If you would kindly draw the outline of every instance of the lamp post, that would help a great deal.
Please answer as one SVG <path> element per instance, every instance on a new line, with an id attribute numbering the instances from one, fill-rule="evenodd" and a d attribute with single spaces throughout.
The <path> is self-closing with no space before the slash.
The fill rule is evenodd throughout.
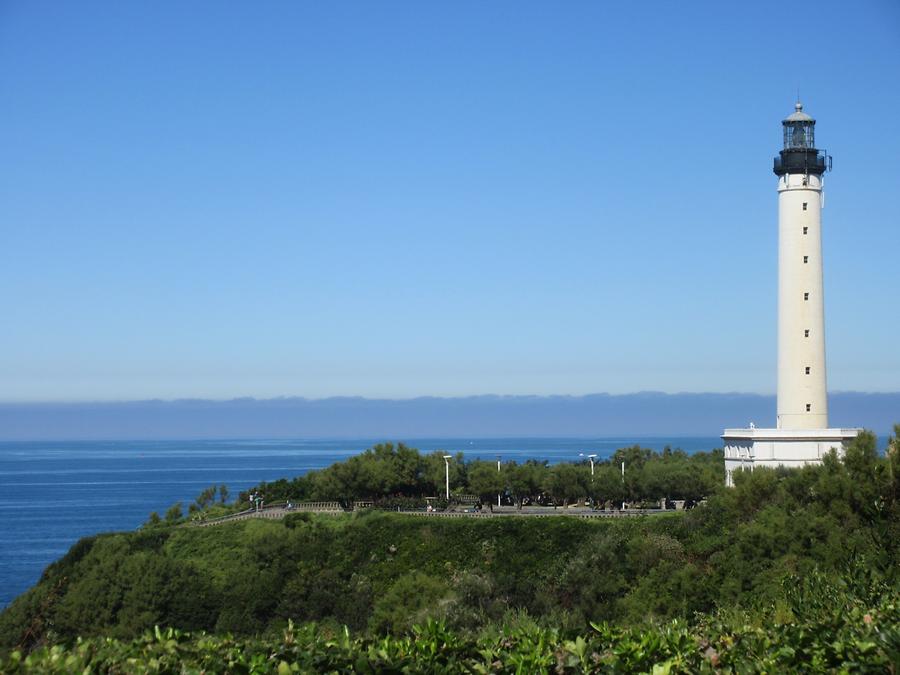
<path id="1" fill-rule="evenodd" d="M 594 481 L 594 461 L 597 456 L 596 454 L 588 454 L 587 457 L 590 463 L 591 471 L 591 483 L 595 482 Z M 591 505 L 594 505 L 595 496 L 593 493 L 593 489 L 591 489 L 589 497 Z M 584 453 L 579 453 L 579 457 L 585 457 Z"/>
<path id="2" fill-rule="evenodd" d="M 625 463 L 626 462 L 622 461 L 621 466 L 622 479 L 623 485 L 623 489 L 625 485 Z M 625 501 L 623 498 L 622 506 L 622 510 L 625 510 Z"/>
<path id="3" fill-rule="evenodd" d="M 592 481 L 594 476 L 594 461 L 598 454 L 590 454 L 586 456 L 590 462 Z M 579 453 L 579 457 L 585 457 L 584 453 Z"/>
<path id="4" fill-rule="evenodd" d="M 501 455 L 497 455 L 497 466 L 498 474 L 500 473 L 501 469 Z M 498 492 L 498 509 L 501 505 L 501 493 Z"/>
<path id="5" fill-rule="evenodd" d="M 450 455 L 442 455 L 445 462 L 445 476 L 446 494 L 446 498 L 449 503 L 450 490 L 449 487 L 449 460 L 453 457 Z"/>

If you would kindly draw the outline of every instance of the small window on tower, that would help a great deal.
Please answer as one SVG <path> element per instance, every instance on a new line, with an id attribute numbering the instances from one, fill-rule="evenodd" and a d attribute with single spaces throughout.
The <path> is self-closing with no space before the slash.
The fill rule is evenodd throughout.
<path id="1" fill-rule="evenodd" d="M 804 263 L 808 263 L 808 256 L 803 256 L 803 261 Z"/>
<path id="2" fill-rule="evenodd" d="M 802 208 L 805 212 L 807 209 L 807 202 L 804 202 L 802 205 Z"/>
<path id="3" fill-rule="evenodd" d="M 808 227 L 806 226 L 804 226 L 802 232 L 804 235 L 808 234 Z"/>
<path id="4" fill-rule="evenodd" d="M 805 367 L 805 374 L 808 375 L 809 375 L 811 371 L 810 367 Z"/>
<path id="5" fill-rule="evenodd" d="M 807 301 L 809 300 L 809 294 L 810 293 L 806 292 L 804 294 L 804 300 Z"/>
<path id="6" fill-rule="evenodd" d="M 811 404 L 806 404 L 806 412 L 811 412 Z"/>
<path id="7" fill-rule="evenodd" d="M 810 333 L 810 331 L 809 329 L 805 329 L 804 334 L 805 337 L 809 337 Z"/>

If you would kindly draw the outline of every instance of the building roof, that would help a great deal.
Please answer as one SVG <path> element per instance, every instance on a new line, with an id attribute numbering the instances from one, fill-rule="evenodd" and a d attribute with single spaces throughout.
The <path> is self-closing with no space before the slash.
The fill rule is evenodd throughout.
<path id="1" fill-rule="evenodd" d="M 798 101 L 795 105 L 795 112 L 793 113 L 782 121 L 786 123 L 793 122 L 815 122 L 814 118 L 802 111 L 803 105 Z"/>

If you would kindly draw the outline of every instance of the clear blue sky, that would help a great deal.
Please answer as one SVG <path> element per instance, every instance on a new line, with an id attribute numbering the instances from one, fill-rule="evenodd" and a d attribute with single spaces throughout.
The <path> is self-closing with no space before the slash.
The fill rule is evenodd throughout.
<path id="1" fill-rule="evenodd" d="M 900 8 L 898 2 L 454 2 L 3 2 L 0 6 L 0 401 L 22 401 L 302 395 L 388 396 L 659 391 L 775 391 L 777 181 L 770 168 L 781 141 L 780 119 L 791 112 L 798 85 L 807 111 L 818 119 L 817 139 L 834 157 L 824 216 L 827 342 L 830 390 L 895 391 L 900 388 Z"/>

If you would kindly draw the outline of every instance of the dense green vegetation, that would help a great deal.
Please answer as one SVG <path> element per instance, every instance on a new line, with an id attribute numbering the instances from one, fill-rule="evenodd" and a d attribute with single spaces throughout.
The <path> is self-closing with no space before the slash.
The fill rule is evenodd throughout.
<path id="1" fill-rule="evenodd" d="M 874 435 L 864 433 L 841 460 L 831 454 L 820 466 L 794 470 L 759 470 L 738 476 L 735 489 L 711 491 L 705 505 L 687 512 L 631 519 L 515 518 L 443 519 L 374 512 L 337 516 L 294 514 L 281 521 L 249 520 L 208 528 L 179 527 L 161 518 L 138 531 L 86 538 L 46 570 L 40 582 L 0 614 L 0 651 L 71 643 L 78 636 L 92 639 L 65 650 L 35 652 L 34 669 L 72 659 L 72 671 L 95 659 L 156 658 L 157 665 L 180 657 L 204 667 L 205 659 L 234 658 L 234 673 L 298 662 L 300 670 L 320 669 L 310 659 L 321 658 L 322 667 L 369 670 L 390 666 L 421 669 L 429 649 L 440 649 L 450 671 L 510 668 L 521 659 L 548 659 L 577 667 L 582 656 L 623 671 L 669 661 L 675 671 L 712 666 L 711 653 L 725 666 L 745 657 L 776 670 L 815 656 L 832 665 L 855 659 L 874 668 L 896 658 L 900 539 L 900 444 L 895 437 L 886 456 L 877 454 Z M 156 625 L 239 637 L 138 637 Z M 280 637 L 291 621 L 317 624 Z M 10 657 L 4 668 L 28 668 L 21 657 Z M 405 456 L 405 449 L 377 450 L 389 458 Z M 406 639 L 419 626 L 435 635 Z M 353 637 L 340 637 L 345 625 Z"/>
<path id="2" fill-rule="evenodd" d="M 788 606 L 760 611 L 754 616 L 734 612 L 700 617 L 693 627 L 677 620 L 648 629 L 622 628 L 596 623 L 587 633 L 569 636 L 558 629 L 544 627 L 525 616 L 517 616 L 475 634 L 449 630 L 444 623 L 429 621 L 412 629 L 408 635 L 365 638 L 308 624 L 297 628 L 290 622 L 280 633 L 261 638 L 236 639 L 158 629 L 130 642 L 99 638 L 80 641 L 70 647 L 45 647 L 25 656 L 19 651 L 0 661 L 0 671 L 12 673 L 61 673 L 84 672 L 159 673 L 209 672 L 222 673 L 402 673 L 569 673 L 592 672 L 623 673 L 693 673 L 852 672 L 895 673 L 900 663 L 900 606 L 884 587 L 846 585 L 816 576 L 804 580 L 789 578 Z"/>
<path id="3" fill-rule="evenodd" d="M 509 502 L 520 504 L 524 501 L 563 504 L 587 497 L 596 503 L 646 502 L 657 505 L 662 498 L 697 501 L 721 488 L 724 481 L 724 463 L 721 451 L 690 454 L 668 448 L 661 452 L 633 446 L 620 449 L 608 460 L 595 462 L 593 475 L 588 461 L 551 465 L 536 461 L 502 463 L 499 471 L 496 462 L 477 460 L 465 462 L 461 453 L 450 461 L 450 482 L 453 494 L 476 495 L 491 504 L 501 492 Z M 445 462 L 441 450 L 424 456 L 404 444 L 379 444 L 357 456 L 319 471 L 313 471 L 297 478 L 264 483 L 240 495 L 238 504 L 245 505 L 249 494 L 259 494 L 268 502 L 286 500 L 335 500 L 347 504 L 360 500 L 369 500 L 386 505 L 424 503 L 424 497 L 445 495 Z M 621 469 L 623 461 L 627 468 L 623 476 Z"/>

